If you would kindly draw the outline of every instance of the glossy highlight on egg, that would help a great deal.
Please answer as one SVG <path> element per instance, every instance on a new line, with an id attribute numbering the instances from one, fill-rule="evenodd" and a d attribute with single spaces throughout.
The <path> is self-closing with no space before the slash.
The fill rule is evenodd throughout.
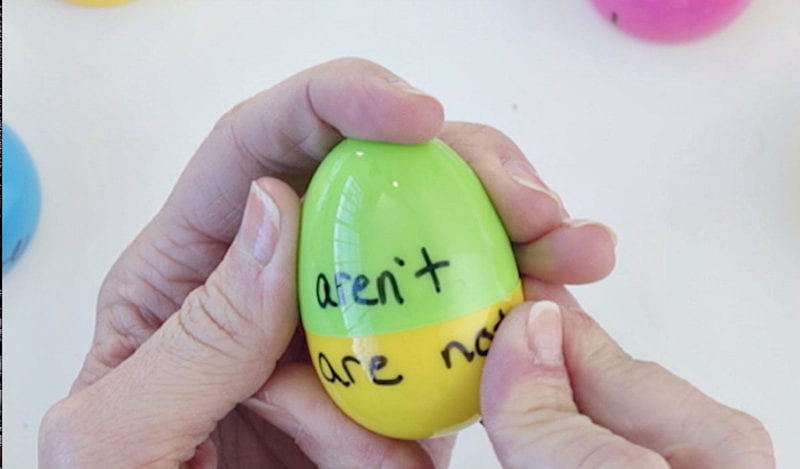
<path id="1" fill-rule="evenodd" d="M 325 391 L 346 415 L 370 430 L 393 438 L 420 439 L 448 434 L 474 422 L 479 418 L 479 389 L 483 363 L 500 322 L 511 308 L 524 300 L 511 245 L 496 211 L 476 175 L 452 149 L 438 139 L 413 146 L 347 139 L 334 148 L 318 168 L 305 195 L 302 210 L 298 256 L 298 292 L 300 311 L 312 362 Z"/>

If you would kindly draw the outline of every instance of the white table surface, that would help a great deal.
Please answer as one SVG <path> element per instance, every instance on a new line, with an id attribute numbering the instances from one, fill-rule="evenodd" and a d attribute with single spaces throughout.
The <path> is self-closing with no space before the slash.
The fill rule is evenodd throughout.
<path id="1" fill-rule="evenodd" d="M 3 453 L 6 468 L 35 468 L 38 424 L 45 410 L 65 393 L 78 370 L 92 335 L 95 297 L 104 274 L 121 251 L 159 207 L 185 164 L 218 117 L 235 103 L 308 66 L 339 56 L 360 56 L 377 61 L 443 101 L 448 118 L 492 124 L 512 136 L 576 216 L 606 221 L 619 235 L 617 268 L 606 281 L 574 289 L 583 304 L 632 355 L 658 361 L 717 399 L 758 416 L 772 432 L 780 468 L 800 468 L 800 132 L 800 3 L 796 0 L 757 0 L 727 29 L 705 40 L 677 46 L 654 45 L 626 37 L 598 16 L 587 1 L 292 2 L 140 0 L 118 8 L 88 9 L 53 0 L 8 0 L 3 2 L 3 117 L 26 142 L 40 171 L 43 203 L 41 223 L 28 252 L 3 280 Z M 487 440 L 478 425 L 463 432 L 453 458 L 453 468 L 484 468 L 498 465 Z"/>

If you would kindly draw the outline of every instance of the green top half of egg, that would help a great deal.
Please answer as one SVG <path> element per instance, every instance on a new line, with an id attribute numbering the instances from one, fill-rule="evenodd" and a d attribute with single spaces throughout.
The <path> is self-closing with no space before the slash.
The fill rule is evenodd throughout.
<path id="1" fill-rule="evenodd" d="M 298 286 L 299 304 L 304 327 L 317 334 L 342 337 L 368 336 L 401 331 L 452 320 L 489 306 L 507 296 L 520 282 L 510 243 L 499 217 L 476 175 L 460 156 L 439 139 L 415 146 L 347 139 L 333 149 L 323 161 L 311 181 L 303 201 L 298 258 Z"/>

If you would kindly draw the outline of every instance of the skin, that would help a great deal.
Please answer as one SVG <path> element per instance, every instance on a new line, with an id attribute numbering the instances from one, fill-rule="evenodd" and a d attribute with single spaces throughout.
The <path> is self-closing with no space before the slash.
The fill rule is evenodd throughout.
<path id="1" fill-rule="evenodd" d="M 497 130 L 478 124 L 444 122 L 442 104 L 372 62 L 344 58 L 311 68 L 239 104 L 222 117 L 195 154 L 165 204 L 112 267 L 99 293 L 95 339 L 69 395 L 47 411 L 40 429 L 39 458 L 41 467 L 447 467 L 454 436 L 417 442 L 393 440 L 373 434 L 347 419 L 326 397 L 309 363 L 296 308 L 294 274 L 300 197 L 319 161 L 343 136 L 414 144 L 439 136 L 461 154 L 481 178 L 513 241 L 528 300 L 557 300 L 516 308 L 500 328 L 487 362 L 482 391 L 485 425 L 502 464 L 515 467 L 538 460 L 553 467 L 577 467 L 584 462 L 612 464 L 635 457 L 661 468 L 665 459 L 681 467 L 702 460 L 704 467 L 738 467 L 736 457 L 747 456 L 767 467 L 771 457 L 770 439 L 757 420 L 716 403 L 660 368 L 631 360 L 578 306 L 561 284 L 596 281 L 613 269 L 615 235 L 601 223 L 572 221 L 557 196 L 542 181 L 513 142 Z M 529 310 L 556 310 L 539 316 L 539 326 L 526 327 Z M 635 390 L 624 403 L 613 399 L 619 390 Z M 544 355 L 529 343 L 546 345 Z M 621 449 L 605 444 L 610 435 Z"/>

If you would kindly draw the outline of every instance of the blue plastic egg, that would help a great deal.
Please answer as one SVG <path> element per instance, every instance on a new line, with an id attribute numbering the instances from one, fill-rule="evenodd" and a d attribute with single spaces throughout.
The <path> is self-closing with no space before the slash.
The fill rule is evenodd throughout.
<path id="1" fill-rule="evenodd" d="M 41 201 L 40 196 L 40 188 L 37 173 L 29 153 L 20 139 L 7 125 L 3 123 L 2 128 L 2 270 L 4 274 L 13 266 L 26 249 L 32 238 L 39 219 Z"/>

